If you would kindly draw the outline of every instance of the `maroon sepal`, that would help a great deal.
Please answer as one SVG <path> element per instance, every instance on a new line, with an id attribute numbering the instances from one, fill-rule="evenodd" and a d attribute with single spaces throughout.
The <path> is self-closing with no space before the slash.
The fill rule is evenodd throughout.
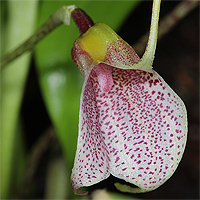
<path id="1" fill-rule="evenodd" d="M 79 8 L 74 9 L 71 13 L 71 16 L 74 21 L 76 24 L 80 32 L 80 34 L 82 34 L 86 32 L 90 27 L 94 25 L 94 23 L 92 19 L 81 9 Z"/>

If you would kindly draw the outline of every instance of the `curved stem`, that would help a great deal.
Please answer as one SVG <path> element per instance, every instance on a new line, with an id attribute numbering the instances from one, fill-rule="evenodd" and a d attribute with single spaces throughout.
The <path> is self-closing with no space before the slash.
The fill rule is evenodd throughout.
<path id="1" fill-rule="evenodd" d="M 50 146 L 56 140 L 55 131 L 53 127 L 49 127 L 33 146 L 29 154 L 29 156 L 25 173 L 24 180 L 24 186 L 30 183 L 37 169 L 42 156 L 43 156 L 46 151 Z"/>
<path id="2" fill-rule="evenodd" d="M 16 58 L 23 54 L 25 52 L 32 49 L 35 45 L 53 30 L 57 27 L 61 25 L 63 23 L 67 25 L 70 25 L 70 20 L 71 12 L 77 7 L 74 5 L 70 5 L 72 6 L 63 6 L 59 9 L 55 11 L 43 25 L 26 41 L 16 49 L 10 53 L 9 53 L 2 59 L 1 64 L 1 69 L 11 62 Z"/>
<path id="3" fill-rule="evenodd" d="M 151 25 L 150 30 L 149 37 L 145 52 L 142 57 L 140 61 L 137 63 L 133 65 L 139 69 L 150 72 L 151 74 L 152 70 L 152 66 L 155 54 L 156 46 L 157 42 L 158 28 L 159 16 L 160 10 L 160 6 L 161 0 L 154 0 L 153 3 L 152 14 L 151 21 Z"/>
<path id="4" fill-rule="evenodd" d="M 160 39 L 174 28 L 177 23 L 187 15 L 195 8 L 199 5 L 199 2 L 197 1 L 187 0 L 180 3 L 169 13 L 161 20 L 158 29 L 158 39 Z M 141 55 L 144 50 L 146 43 L 148 39 L 148 33 L 147 33 L 141 37 L 137 43 L 133 45 L 134 50 L 139 54 L 137 55 Z"/>

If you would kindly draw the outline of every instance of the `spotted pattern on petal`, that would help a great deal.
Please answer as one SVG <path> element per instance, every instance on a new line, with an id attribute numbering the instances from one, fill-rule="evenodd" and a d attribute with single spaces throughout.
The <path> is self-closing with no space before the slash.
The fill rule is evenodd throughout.
<path id="1" fill-rule="evenodd" d="M 119 39 L 115 42 L 113 42 L 108 46 L 105 59 L 104 62 L 113 66 L 117 66 L 117 68 L 124 69 L 132 68 L 134 64 L 138 62 L 140 59 L 136 52 L 135 51 L 131 46 L 121 39 Z"/>
<path id="2" fill-rule="evenodd" d="M 96 103 L 98 114 L 101 137 L 105 143 L 109 156 L 109 170 L 111 174 L 126 181 L 134 184 L 141 188 L 141 192 L 153 190 L 165 182 L 173 173 L 177 167 L 181 159 L 185 147 L 187 130 L 186 110 L 183 102 L 156 72 L 150 73 L 138 70 L 125 70 L 112 68 L 112 71 L 114 84 L 110 91 L 106 93 L 101 91 L 94 71 L 91 72 L 91 78 L 96 97 Z"/>
<path id="3" fill-rule="evenodd" d="M 86 77 L 82 91 L 79 120 L 79 135 L 76 155 L 71 177 L 73 190 L 78 194 L 84 194 L 79 187 L 93 185 L 108 177 L 111 174 L 119 178 L 138 186 L 135 192 L 143 192 L 155 189 L 165 182 L 173 173 L 180 162 L 185 146 L 187 129 L 186 110 L 182 101 L 156 72 L 150 73 L 138 70 L 125 70 L 112 68 L 112 75 L 114 84 L 109 92 L 102 92 L 99 85 L 96 73 L 92 70 L 89 78 Z"/>
<path id="4" fill-rule="evenodd" d="M 90 78 L 86 77 L 84 83 L 81 97 L 81 101 L 79 117 L 79 132 L 77 148 L 76 155 L 74 163 L 74 166 L 72 170 L 71 181 L 73 190 L 77 194 L 84 194 L 86 193 L 79 189 L 80 187 L 85 186 L 89 186 L 99 182 L 104 179 L 105 179 L 110 175 L 109 168 L 109 161 L 108 152 L 104 141 L 105 137 L 101 134 L 99 122 L 99 116 L 97 108 L 96 98 L 95 95 Z"/>

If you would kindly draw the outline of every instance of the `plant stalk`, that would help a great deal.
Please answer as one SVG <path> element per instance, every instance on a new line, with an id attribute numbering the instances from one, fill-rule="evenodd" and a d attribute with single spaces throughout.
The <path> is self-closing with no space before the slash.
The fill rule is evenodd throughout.
<path id="1" fill-rule="evenodd" d="M 70 20 L 71 12 L 77 7 L 73 5 L 71 6 L 63 6 L 59 9 L 55 11 L 43 25 L 27 40 L 21 45 L 13 51 L 10 53 L 9 53 L 2 59 L 1 64 L 1 69 L 2 69 L 8 64 L 21 55 L 25 52 L 33 49 L 34 46 L 47 35 L 56 28 L 62 24 L 70 25 Z"/>

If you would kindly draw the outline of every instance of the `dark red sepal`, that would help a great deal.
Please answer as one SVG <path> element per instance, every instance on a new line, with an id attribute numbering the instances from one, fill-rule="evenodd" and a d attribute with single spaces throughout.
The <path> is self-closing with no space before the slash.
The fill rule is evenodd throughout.
<path id="1" fill-rule="evenodd" d="M 92 19 L 81 9 L 79 8 L 74 9 L 71 13 L 71 16 L 74 21 L 76 24 L 80 32 L 80 34 L 82 34 L 86 32 L 90 27 L 94 25 L 94 23 Z"/>

